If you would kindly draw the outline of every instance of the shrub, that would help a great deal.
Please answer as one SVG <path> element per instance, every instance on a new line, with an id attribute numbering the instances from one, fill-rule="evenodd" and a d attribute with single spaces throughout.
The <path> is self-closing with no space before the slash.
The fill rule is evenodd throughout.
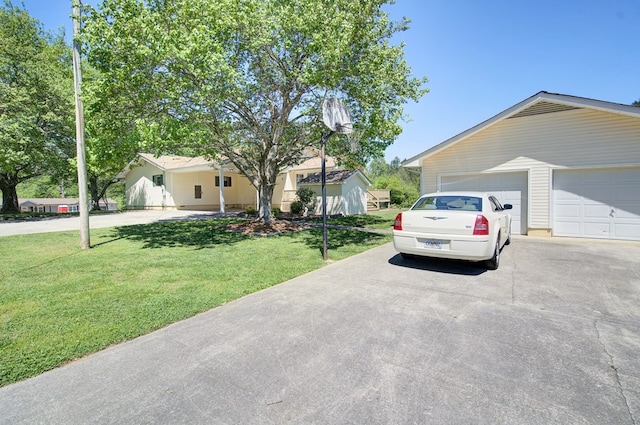
<path id="1" fill-rule="evenodd" d="M 302 208 L 301 212 L 304 213 L 311 211 L 315 208 L 315 200 L 316 196 L 314 191 L 312 189 L 304 187 L 300 187 L 296 192 L 297 200 L 302 204 Z"/>
<path id="2" fill-rule="evenodd" d="M 403 182 L 398 176 L 384 176 L 378 178 L 374 183 L 374 187 L 378 189 L 386 189 L 390 191 L 391 204 L 401 207 L 409 207 L 419 198 L 419 190 L 416 188 Z"/>
<path id="3" fill-rule="evenodd" d="M 293 201 L 290 207 L 292 215 L 293 214 L 298 215 L 302 213 L 304 208 L 303 203 L 300 201 Z"/>
<path id="4" fill-rule="evenodd" d="M 257 212 L 255 208 L 251 206 L 247 206 L 249 207 L 246 207 L 245 211 L 247 215 L 256 215 Z"/>

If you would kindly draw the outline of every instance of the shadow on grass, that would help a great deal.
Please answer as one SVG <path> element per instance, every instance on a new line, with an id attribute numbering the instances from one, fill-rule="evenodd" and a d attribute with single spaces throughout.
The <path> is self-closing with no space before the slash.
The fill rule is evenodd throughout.
<path id="1" fill-rule="evenodd" d="M 114 239 L 124 239 L 141 242 L 144 248 L 183 247 L 191 247 L 195 249 L 202 249 L 224 244 L 230 245 L 250 238 L 242 233 L 231 232 L 225 228 L 228 224 L 240 221 L 236 219 L 212 219 L 210 220 L 194 220 L 159 222 L 149 224 L 118 227 L 114 229 L 111 235 Z"/>
<path id="2" fill-rule="evenodd" d="M 327 238 L 327 249 L 338 249 L 342 247 L 352 245 L 375 244 L 379 241 L 388 238 L 383 234 L 371 232 L 367 232 L 355 229 L 333 229 L 329 228 Z M 303 231 L 303 238 L 306 245 L 310 248 L 317 249 L 322 253 L 323 245 L 323 236 L 321 228 L 313 228 Z"/>
<path id="3" fill-rule="evenodd" d="M 124 239 L 143 243 L 143 248 L 184 247 L 199 249 L 211 248 L 217 245 L 231 245 L 251 238 L 251 236 L 228 230 L 226 225 L 243 221 L 238 219 L 228 218 L 218 218 L 214 219 L 208 219 L 160 222 L 148 224 L 116 227 L 109 236 L 111 240 L 100 243 L 93 246 L 105 244 L 115 240 Z M 328 249 L 338 249 L 342 247 L 352 245 L 375 244 L 386 237 L 382 234 L 354 229 L 330 229 L 328 231 Z M 281 235 L 271 237 L 295 237 L 300 236 L 302 240 L 309 248 L 317 249 L 322 253 L 322 228 L 313 228 L 296 233 L 285 233 Z M 347 225 L 347 223 L 353 227 L 358 227 L 386 221 L 375 217 L 362 217 L 363 219 L 338 222 L 332 220 L 332 224 Z M 340 217 L 341 221 L 350 217 Z"/>
<path id="4" fill-rule="evenodd" d="M 393 221 L 382 217 L 371 215 L 355 215 L 351 216 L 346 216 L 330 217 L 328 220 L 328 224 L 341 226 L 361 228 L 370 227 L 384 227 L 383 225 L 393 226 Z M 322 217 L 313 217 L 305 219 L 306 221 L 318 224 L 322 223 Z"/>

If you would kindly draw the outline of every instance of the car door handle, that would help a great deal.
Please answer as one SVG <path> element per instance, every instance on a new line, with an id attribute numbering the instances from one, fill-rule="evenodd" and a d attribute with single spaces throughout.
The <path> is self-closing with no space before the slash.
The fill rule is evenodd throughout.
<path id="1" fill-rule="evenodd" d="M 613 209 L 611 209 L 609 216 L 611 217 L 615 217 L 615 210 Z"/>

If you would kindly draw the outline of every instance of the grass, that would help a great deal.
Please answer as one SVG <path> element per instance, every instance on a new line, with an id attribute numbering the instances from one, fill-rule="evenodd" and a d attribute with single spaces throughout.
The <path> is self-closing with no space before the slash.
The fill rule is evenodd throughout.
<path id="1" fill-rule="evenodd" d="M 235 219 L 170 222 L 91 230 L 92 250 L 80 250 L 78 232 L 61 232 L 2 237 L 0 253 L 4 266 L 0 271 L 0 386 L 23 380 L 119 342 L 128 340 L 235 299 L 322 267 L 322 230 L 317 228 L 290 234 L 268 237 L 252 237 L 230 232 L 224 228 Z M 330 260 L 339 260 L 392 240 L 390 234 L 371 233 L 352 229 L 330 229 L 329 233 L 328 254 Z M 329 224 L 390 229 L 395 213 L 380 212 L 366 216 L 331 219 Z"/>
<path id="2" fill-rule="evenodd" d="M 366 215 L 359 215 L 331 218 L 328 222 L 329 225 L 338 226 L 344 226 L 360 228 L 376 229 L 381 230 L 386 229 L 390 229 L 393 225 L 396 215 L 402 210 L 396 209 L 387 209 L 378 211 L 370 212 Z M 321 218 L 316 217 L 312 219 L 320 225 L 322 221 Z"/>

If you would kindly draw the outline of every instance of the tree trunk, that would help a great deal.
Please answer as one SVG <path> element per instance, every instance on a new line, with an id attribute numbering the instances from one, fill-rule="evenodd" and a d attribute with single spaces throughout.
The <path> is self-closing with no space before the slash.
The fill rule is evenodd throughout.
<path id="1" fill-rule="evenodd" d="M 271 205 L 273 194 L 275 184 L 271 184 L 263 182 L 259 189 L 259 219 L 264 222 L 268 224 L 272 222 Z"/>
<path id="2" fill-rule="evenodd" d="M 98 181 L 98 176 L 94 175 L 90 175 L 88 179 L 88 184 L 89 192 L 91 200 L 91 210 L 96 211 L 100 210 L 99 204 L 100 198 L 99 188 Z"/>
<path id="3" fill-rule="evenodd" d="M 3 202 L 1 210 L 0 208 L 0 213 L 20 213 L 17 193 L 16 189 L 17 181 L 5 175 L 0 175 L 0 189 L 2 192 L 2 196 Z"/>

